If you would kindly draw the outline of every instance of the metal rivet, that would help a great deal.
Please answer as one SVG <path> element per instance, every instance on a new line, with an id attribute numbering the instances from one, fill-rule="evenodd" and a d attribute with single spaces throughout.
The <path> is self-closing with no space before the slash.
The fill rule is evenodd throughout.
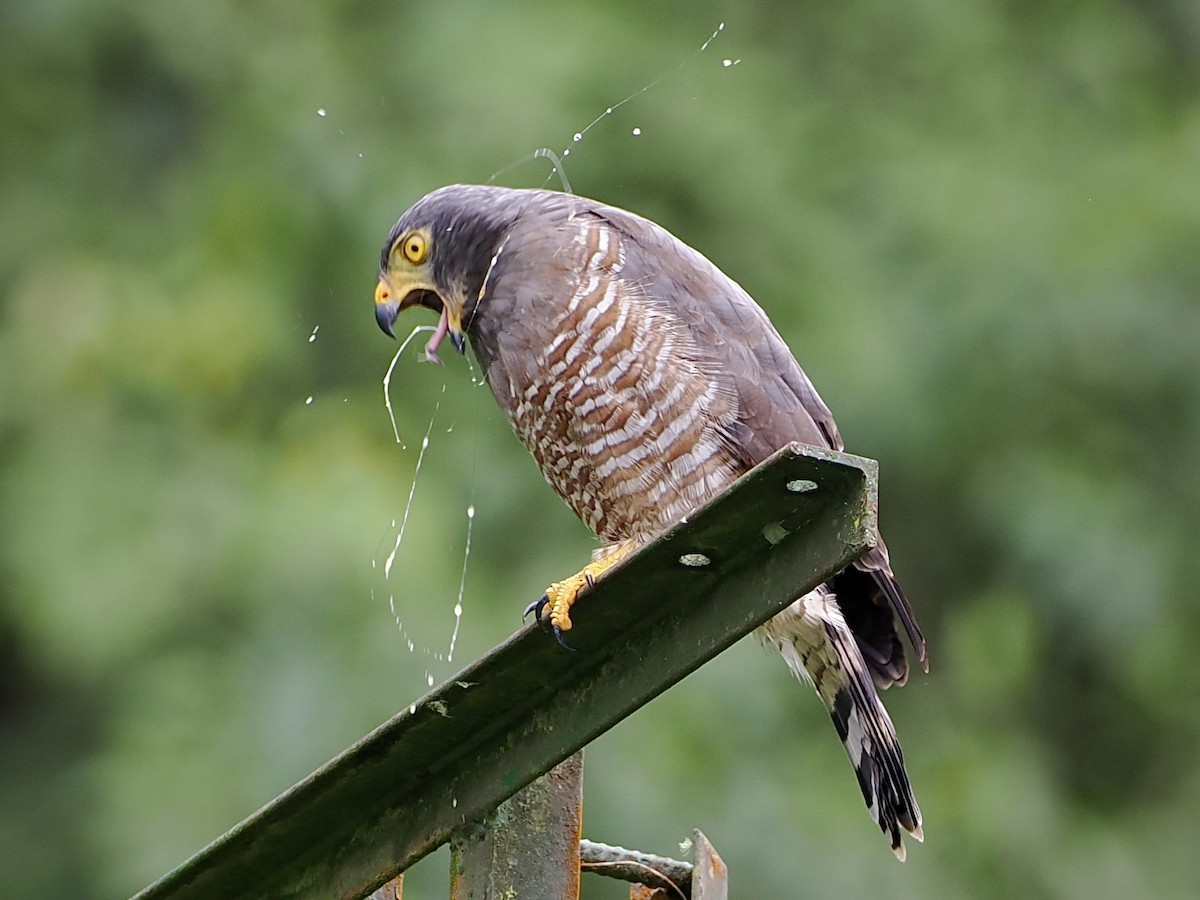
<path id="1" fill-rule="evenodd" d="M 685 553 L 679 557 L 679 561 L 682 565 L 690 567 L 703 567 L 708 566 L 711 562 L 710 558 L 701 553 Z"/>
<path id="2" fill-rule="evenodd" d="M 798 479 L 787 482 L 786 486 L 787 490 L 796 493 L 801 493 L 813 491 L 817 488 L 817 484 L 810 480 Z"/>

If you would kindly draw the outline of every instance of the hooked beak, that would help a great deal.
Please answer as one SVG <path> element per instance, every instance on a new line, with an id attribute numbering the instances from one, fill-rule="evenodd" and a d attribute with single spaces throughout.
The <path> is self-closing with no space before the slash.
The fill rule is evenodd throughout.
<path id="1" fill-rule="evenodd" d="M 430 287 L 420 284 L 414 285 L 400 298 L 397 292 L 393 291 L 386 278 L 380 278 L 375 291 L 375 312 L 377 324 L 388 337 L 395 337 L 393 330 L 394 322 L 402 311 L 410 306 L 421 305 L 442 313 L 432 344 L 434 349 L 443 336 L 448 336 L 455 349 L 461 354 L 465 354 L 466 340 L 461 319 L 461 310 L 454 304 L 445 300 Z"/>
<path id="2" fill-rule="evenodd" d="M 377 322 L 382 331 L 390 337 L 394 338 L 393 325 L 400 312 L 400 301 L 394 297 L 385 281 L 381 279 L 377 285 L 375 292 L 375 314 Z"/>

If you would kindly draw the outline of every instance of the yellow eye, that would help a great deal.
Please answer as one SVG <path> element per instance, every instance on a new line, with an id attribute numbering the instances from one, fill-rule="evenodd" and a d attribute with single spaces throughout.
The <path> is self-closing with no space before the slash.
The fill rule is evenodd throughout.
<path id="1" fill-rule="evenodd" d="M 424 235 L 418 232 L 412 232 L 401 239 L 400 250 L 405 259 L 411 264 L 419 265 L 426 259 L 428 252 L 428 243 Z"/>

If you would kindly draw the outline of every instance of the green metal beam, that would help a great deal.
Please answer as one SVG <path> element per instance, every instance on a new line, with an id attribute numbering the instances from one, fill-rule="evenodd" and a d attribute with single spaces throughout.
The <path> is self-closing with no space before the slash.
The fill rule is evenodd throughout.
<path id="1" fill-rule="evenodd" d="M 137 895 L 138 900 L 229 900 L 233 898 L 360 898 L 447 841 L 453 830 L 474 821 L 729 646 L 786 605 L 857 558 L 875 540 L 876 465 L 872 460 L 791 444 L 746 475 L 708 506 L 611 570 L 573 608 L 569 653 L 534 625 L 527 626 Z"/>

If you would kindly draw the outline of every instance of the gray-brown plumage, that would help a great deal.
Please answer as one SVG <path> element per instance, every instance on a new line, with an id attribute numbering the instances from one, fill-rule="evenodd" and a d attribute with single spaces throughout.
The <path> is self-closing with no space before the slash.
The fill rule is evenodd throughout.
<path id="1" fill-rule="evenodd" d="M 454 185 L 426 195 L 399 219 L 382 248 L 376 317 L 388 335 L 400 310 L 418 304 L 442 313 L 428 355 L 448 333 L 460 350 L 468 336 L 497 401 L 552 487 L 605 543 L 628 550 L 671 526 L 790 440 L 841 450 L 844 446 L 832 415 L 766 316 L 748 294 L 700 254 L 648 219 L 584 198 L 555 192 Z M 825 703 L 856 771 L 868 808 L 902 859 L 901 828 L 921 838 L 921 816 L 911 790 L 895 732 L 874 688 L 905 683 L 908 662 L 895 623 L 898 619 L 924 665 L 926 644 L 880 544 L 857 563 L 761 627 L 759 637 L 779 650 L 794 673 L 812 683 Z"/>

